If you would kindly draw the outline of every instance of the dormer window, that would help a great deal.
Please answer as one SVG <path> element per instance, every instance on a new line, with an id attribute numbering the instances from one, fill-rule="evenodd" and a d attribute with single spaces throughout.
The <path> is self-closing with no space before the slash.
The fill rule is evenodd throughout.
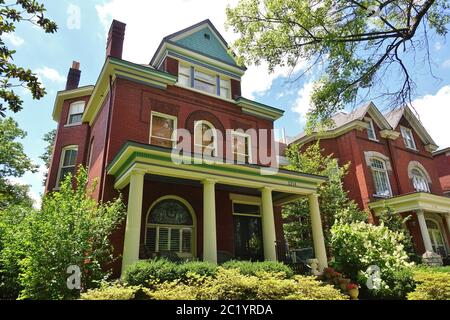
<path id="1" fill-rule="evenodd" d="M 231 88 L 230 79 L 219 74 L 217 74 L 204 68 L 199 68 L 195 66 L 187 64 L 183 62 L 179 62 L 178 84 L 185 87 L 191 88 L 213 95 L 219 96 L 226 99 L 230 99 L 231 95 Z"/>
<path id="2" fill-rule="evenodd" d="M 368 122 L 368 126 L 367 130 L 368 138 L 371 140 L 377 140 L 376 135 L 375 129 L 374 126 L 373 121 L 372 119 L 368 119 L 367 122 Z"/>
<path id="3" fill-rule="evenodd" d="M 82 118 L 84 110 L 85 105 L 85 101 L 80 101 L 70 104 L 67 123 L 69 125 L 77 125 L 82 123 Z"/>
<path id="4" fill-rule="evenodd" d="M 413 135 L 412 130 L 408 128 L 404 127 L 401 127 L 401 133 L 406 147 L 410 149 L 417 150 Z"/>

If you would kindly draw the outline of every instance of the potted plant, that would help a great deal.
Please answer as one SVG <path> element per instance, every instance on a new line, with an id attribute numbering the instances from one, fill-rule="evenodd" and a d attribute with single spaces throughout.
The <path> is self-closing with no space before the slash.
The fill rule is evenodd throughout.
<path id="1" fill-rule="evenodd" d="M 334 272 L 333 268 L 329 267 L 327 268 L 326 268 L 323 270 L 325 278 L 329 280 L 330 279 L 332 278 Z"/>
<path id="2" fill-rule="evenodd" d="M 335 285 L 339 285 L 340 278 L 341 280 L 342 278 L 342 274 L 338 272 L 334 272 L 333 277 L 333 282 Z"/>
<path id="3" fill-rule="evenodd" d="M 348 285 L 349 285 L 351 280 L 344 277 L 343 277 L 339 279 L 339 286 L 342 292 L 346 292 L 347 290 Z"/>
<path id="4" fill-rule="evenodd" d="M 359 289 L 358 285 L 357 285 L 353 283 L 349 283 L 347 286 L 347 292 L 352 300 L 356 300 L 358 298 L 359 294 Z"/>

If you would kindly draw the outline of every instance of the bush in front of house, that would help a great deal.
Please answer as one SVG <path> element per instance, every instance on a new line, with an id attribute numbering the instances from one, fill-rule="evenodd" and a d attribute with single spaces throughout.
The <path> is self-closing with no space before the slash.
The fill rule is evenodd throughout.
<path id="1" fill-rule="evenodd" d="M 132 286 L 136 286 L 140 285 L 144 286 L 148 286 L 148 282 L 151 280 L 157 280 L 162 282 L 167 281 L 172 281 L 178 279 L 178 265 L 164 258 L 157 258 L 153 259 L 140 261 L 130 266 L 126 269 L 124 279 L 126 283 Z"/>
<path id="2" fill-rule="evenodd" d="M 414 270 L 414 279 L 416 283 L 416 287 L 414 291 L 407 294 L 408 300 L 450 300 L 450 274 L 448 271 L 448 269 L 443 272 L 438 270 L 437 271 L 432 268 Z"/>
<path id="3" fill-rule="evenodd" d="M 392 231 L 382 224 L 378 226 L 373 225 L 362 222 L 349 224 L 335 224 L 332 229 L 332 239 L 331 244 L 334 257 L 334 267 L 339 271 L 344 273 L 360 284 L 362 297 L 369 298 L 369 297 L 399 299 L 405 299 L 407 294 L 414 289 L 414 283 L 412 274 L 410 270 L 412 265 L 409 261 L 408 256 L 404 249 L 403 243 L 404 237 L 403 233 Z M 367 272 L 368 266 L 377 266 L 380 271 L 380 276 L 381 282 L 376 283 L 375 289 L 369 289 L 367 285 L 370 276 Z"/>
<path id="4" fill-rule="evenodd" d="M 257 273 L 262 271 L 272 273 L 284 273 L 287 278 L 291 278 L 293 275 L 293 270 L 288 266 L 280 262 L 272 261 L 257 262 L 245 261 L 232 260 L 222 264 L 222 267 L 228 269 L 238 269 L 242 275 L 256 275 Z"/>
<path id="5" fill-rule="evenodd" d="M 294 276 L 288 279 L 284 273 L 272 273 L 260 271 L 253 275 L 244 275 L 236 268 L 228 269 L 218 267 L 215 274 L 209 276 L 188 272 L 184 280 L 180 279 L 162 282 L 154 280 L 149 283 L 149 288 L 143 288 L 139 286 L 128 287 L 123 285 L 104 286 L 99 289 L 90 290 L 81 296 L 81 299 L 91 300 L 96 299 L 137 299 L 144 298 L 158 300 L 266 300 L 281 299 L 304 300 L 343 300 L 348 298 L 331 286 L 323 283 L 310 276 Z"/>

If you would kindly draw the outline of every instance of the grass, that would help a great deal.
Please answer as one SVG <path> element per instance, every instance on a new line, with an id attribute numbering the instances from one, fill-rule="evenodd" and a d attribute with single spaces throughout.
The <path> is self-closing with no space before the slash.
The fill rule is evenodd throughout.
<path id="1" fill-rule="evenodd" d="M 414 271 L 421 272 L 419 271 L 434 272 L 450 273 L 450 266 L 434 267 L 420 265 L 415 267 L 414 266 Z"/>

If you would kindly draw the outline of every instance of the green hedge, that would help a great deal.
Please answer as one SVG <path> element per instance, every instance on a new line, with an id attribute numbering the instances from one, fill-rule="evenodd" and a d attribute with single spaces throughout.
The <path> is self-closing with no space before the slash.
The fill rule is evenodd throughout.
<path id="1" fill-rule="evenodd" d="M 238 269 L 242 275 L 255 275 L 259 272 L 281 273 L 280 272 L 284 273 L 287 278 L 291 278 L 293 275 L 293 270 L 288 266 L 280 262 L 270 261 L 260 262 L 242 261 L 233 260 L 223 263 L 222 267 L 226 269 Z"/>
<path id="2" fill-rule="evenodd" d="M 433 270 L 430 267 L 430 270 L 426 269 L 418 270 L 414 272 L 414 279 L 416 282 L 416 286 L 415 291 L 408 294 L 408 300 L 450 300 L 450 273 L 437 270 Z"/>

